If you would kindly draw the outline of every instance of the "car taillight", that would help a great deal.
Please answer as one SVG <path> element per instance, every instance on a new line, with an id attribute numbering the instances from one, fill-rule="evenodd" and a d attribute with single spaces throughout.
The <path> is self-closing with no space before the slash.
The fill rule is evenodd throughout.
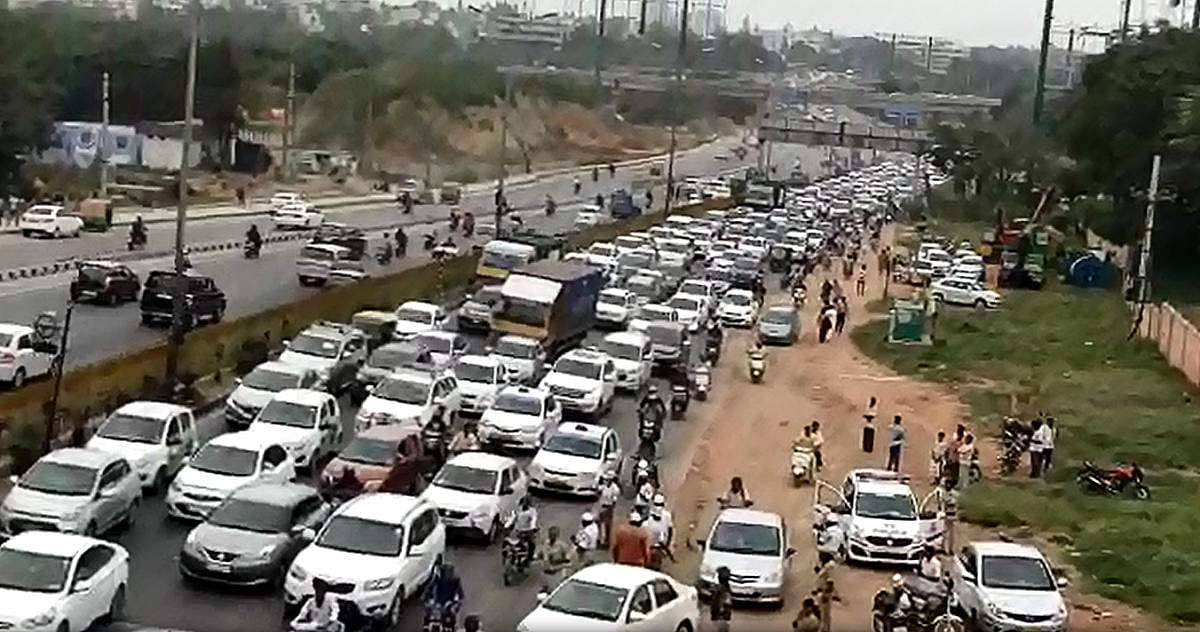
<path id="1" fill-rule="evenodd" d="M 10 352 L 0 352 L 0 364 L 7 364 L 12 363 L 15 359 L 15 355 Z"/>

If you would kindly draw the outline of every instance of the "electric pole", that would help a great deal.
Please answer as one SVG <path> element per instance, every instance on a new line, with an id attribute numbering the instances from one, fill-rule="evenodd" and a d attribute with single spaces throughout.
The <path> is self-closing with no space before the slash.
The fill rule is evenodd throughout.
<path id="1" fill-rule="evenodd" d="M 286 178 L 290 165 L 290 151 L 293 139 L 292 138 L 294 119 L 295 85 L 295 66 L 294 61 L 290 61 L 289 65 L 288 84 L 284 117 L 283 144 L 281 160 L 282 164 L 284 177 Z"/>
<path id="2" fill-rule="evenodd" d="M 1193 11 L 1191 21 L 1191 29 L 1195 31 L 1196 30 L 1200 30 L 1200 0 L 1197 0 L 1193 6 Z"/>
<path id="3" fill-rule="evenodd" d="M 1138 303 L 1144 308 L 1150 297 L 1150 285 L 1149 268 L 1151 264 L 1152 243 L 1161 164 L 1161 155 L 1157 154 L 1153 156 L 1151 175 L 1141 248 L 1140 251 L 1138 273 Z"/>
<path id="4" fill-rule="evenodd" d="M 1129 27 L 1129 23 L 1132 0 L 1124 0 L 1120 25 L 1120 39 L 1123 43 L 1127 38 Z"/>
<path id="5" fill-rule="evenodd" d="M 110 105 L 110 74 L 106 69 L 102 74 L 102 120 L 101 141 L 99 145 L 99 155 L 101 162 L 99 191 L 101 198 L 107 198 L 109 160 L 113 147 L 108 147 L 109 156 L 104 155 L 109 139 Z"/>
<path id="6" fill-rule="evenodd" d="M 607 9 L 607 0 L 599 0 L 598 17 L 598 37 L 596 45 L 594 79 L 597 92 L 602 88 L 602 74 L 604 43 L 606 31 Z"/>
<path id="7" fill-rule="evenodd" d="M 669 214 L 672 208 L 674 199 L 674 181 L 675 159 L 677 144 L 677 127 L 679 115 L 679 104 L 683 99 L 682 83 L 683 67 L 686 51 L 688 25 L 689 0 L 683 0 L 681 14 L 680 34 L 675 69 L 675 86 L 676 94 L 671 103 L 671 113 L 668 165 L 665 198 L 665 212 Z"/>
<path id="8" fill-rule="evenodd" d="M 1050 36 L 1053 17 L 1054 0 L 1045 0 L 1045 7 L 1040 48 L 1033 108 L 1033 124 L 1036 126 L 1040 124 L 1043 112 L 1045 95 L 1045 85 L 1047 61 L 1050 43 Z"/>
<path id="9" fill-rule="evenodd" d="M 197 54 L 201 6 L 198 0 L 193 0 L 190 5 L 191 15 L 191 28 L 187 67 L 181 165 L 179 171 L 179 183 L 174 252 L 175 274 L 173 292 L 172 326 L 169 340 L 166 370 L 168 392 L 173 396 L 178 382 L 178 365 L 180 349 L 184 341 L 186 330 L 184 325 L 185 295 L 187 289 L 185 252 L 185 233 L 188 198 L 188 179 L 190 150 L 193 139 L 194 99 L 197 69 Z"/>
<path id="10" fill-rule="evenodd" d="M 498 238 L 501 234 L 502 228 L 503 210 L 507 203 L 505 199 L 506 151 L 508 132 L 508 108 L 512 98 L 511 75 L 504 74 L 504 101 L 501 108 L 501 124 L 498 153 L 497 178 L 497 188 L 495 204 L 495 233 Z"/>

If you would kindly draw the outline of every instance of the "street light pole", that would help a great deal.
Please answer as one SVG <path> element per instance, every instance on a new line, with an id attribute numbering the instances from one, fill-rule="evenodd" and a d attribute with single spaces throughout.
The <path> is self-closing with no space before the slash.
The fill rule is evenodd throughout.
<path id="1" fill-rule="evenodd" d="M 101 140 L 98 153 L 101 163 L 99 192 L 101 198 L 107 198 L 109 157 L 112 155 L 106 156 L 104 151 L 109 138 L 110 104 L 110 74 L 106 69 L 102 75 L 102 121 Z"/>
<path id="2" fill-rule="evenodd" d="M 1053 17 L 1054 0 L 1045 0 L 1045 6 L 1037 75 L 1033 107 L 1033 122 L 1035 126 L 1039 125 L 1043 114 L 1045 94 L 1045 84 L 1050 35 Z"/>
<path id="3" fill-rule="evenodd" d="M 68 300 L 67 308 L 58 349 L 53 362 L 54 383 L 52 397 L 47 412 L 46 424 L 43 439 L 42 450 L 43 454 L 51 452 L 58 410 L 58 405 L 65 364 L 65 358 L 74 305 L 74 300 Z"/>
<path id="4" fill-rule="evenodd" d="M 506 152 L 508 132 L 508 108 L 512 98 L 512 88 L 510 75 L 504 73 L 504 101 L 501 108 L 501 127 L 499 140 L 497 174 L 497 193 L 495 201 L 495 233 L 498 238 L 501 234 L 501 224 L 503 217 L 503 209 L 507 202 L 504 198 L 506 169 Z"/>
<path id="5" fill-rule="evenodd" d="M 595 54 L 595 62 L 594 79 L 597 92 L 602 88 L 602 70 L 603 62 L 604 42 L 606 31 L 607 7 L 607 0 L 599 0 L 598 17 L 598 35 Z"/>
<path id="6" fill-rule="evenodd" d="M 185 116 L 182 144 L 182 153 L 179 177 L 178 203 L 176 217 L 174 259 L 175 274 L 173 290 L 172 323 L 169 341 L 166 367 L 167 387 L 172 396 L 178 380 L 178 369 L 180 348 L 184 341 L 186 330 L 184 326 L 186 281 L 184 277 L 186 270 L 184 249 L 188 194 L 189 155 L 193 138 L 194 101 L 197 68 L 197 55 L 200 20 L 200 4 L 197 0 L 191 2 L 191 29 L 188 55 L 184 110 Z"/>
<path id="7" fill-rule="evenodd" d="M 681 12 L 681 20 L 679 40 L 675 71 L 675 86 L 676 94 L 671 105 L 671 115 L 668 164 L 665 199 L 665 212 L 669 214 L 674 202 L 674 193 L 675 163 L 677 144 L 678 105 L 682 98 L 682 82 L 683 66 L 686 50 L 688 27 L 689 0 L 683 0 Z"/>

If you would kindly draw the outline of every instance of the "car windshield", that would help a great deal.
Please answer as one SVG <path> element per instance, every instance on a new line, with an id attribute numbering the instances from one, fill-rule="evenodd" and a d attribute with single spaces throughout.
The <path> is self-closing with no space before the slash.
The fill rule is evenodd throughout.
<path id="1" fill-rule="evenodd" d="M 646 328 L 646 333 L 653 343 L 669 347 L 681 346 L 682 342 L 682 338 L 680 329 L 660 324 L 652 324 Z"/>
<path id="2" fill-rule="evenodd" d="M 985 587 L 1000 589 L 1038 591 L 1052 591 L 1057 589 L 1050 572 L 1042 560 L 1024 557 L 1004 556 L 983 556 L 982 561 L 982 582 Z"/>
<path id="3" fill-rule="evenodd" d="M 681 254 L 687 254 L 689 250 L 690 246 L 686 241 L 668 240 L 663 240 L 659 245 L 660 250 Z"/>
<path id="4" fill-rule="evenodd" d="M 188 462 L 188 467 L 201 471 L 221 475 L 245 477 L 253 475 L 257 466 L 258 455 L 255 451 L 233 447 L 207 444 Z"/>
<path id="5" fill-rule="evenodd" d="M 598 304 L 611 305 L 621 307 L 626 304 L 626 297 L 622 294 L 616 294 L 600 293 L 598 300 Z"/>
<path id="6" fill-rule="evenodd" d="M 5 348 L 10 346 L 13 340 L 13 336 L 9 334 L 0 334 L 0 348 Z"/>
<path id="7" fill-rule="evenodd" d="M 756 259 L 739 258 L 734 261 L 734 267 L 742 270 L 757 271 L 759 267 L 759 263 Z"/>
<path id="8" fill-rule="evenodd" d="M 716 527 L 709 543 L 709 549 L 713 551 L 749 555 L 776 556 L 780 554 L 781 546 L 779 531 L 775 526 L 722 521 Z"/>
<path id="9" fill-rule="evenodd" d="M 525 415 L 541 416 L 543 404 L 541 398 L 534 396 L 510 392 L 502 392 L 497 398 L 491 408 L 499 411 Z"/>
<path id="10" fill-rule="evenodd" d="M 87 495 L 92 493 L 96 476 L 98 470 L 88 467 L 44 460 L 39 460 L 20 479 L 18 485 L 23 488 L 44 493 L 63 495 Z"/>
<path id="11" fill-rule="evenodd" d="M 328 261 L 333 259 L 334 257 L 331 251 L 325 248 L 311 248 L 307 247 L 302 250 L 301 258 L 317 261 Z M 286 208 L 285 209 L 281 209 L 276 213 L 282 213 L 291 210 Z"/>
<path id="12" fill-rule="evenodd" d="M 450 354 L 453 350 L 453 339 L 445 336 L 421 336 L 419 339 L 420 343 L 432 352 L 437 353 Z"/>
<path id="13" fill-rule="evenodd" d="M 638 361 L 641 359 L 641 345 L 611 340 L 604 340 L 601 347 L 603 351 L 612 357 L 625 360 Z"/>
<path id="14" fill-rule="evenodd" d="M 700 304 L 698 300 L 687 296 L 677 296 L 668 302 L 668 306 L 680 310 L 687 311 L 698 312 L 700 308 Z"/>
<path id="15" fill-rule="evenodd" d="M 497 341 L 493 352 L 498 355 L 519 359 L 530 359 L 534 357 L 536 350 L 535 345 L 509 339 L 502 338 Z"/>
<path id="16" fill-rule="evenodd" d="M 256 422 L 275 424 L 303 428 L 313 428 L 317 425 L 318 411 L 317 407 L 299 403 L 280 400 L 276 399 L 269 402 L 260 412 Z"/>
<path id="17" fill-rule="evenodd" d="M 289 388 L 296 388 L 299 384 L 299 378 L 296 374 L 257 367 L 243 378 L 242 385 L 248 388 L 271 392 L 277 392 Z"/>
<path id="18" fill-rule="evenodd" d="M 0 551 L 0 588 L 21 591 L 56 593 L 63 589 L 72 558 L 26 551 L 3 547 Z"/>
<path id="19" fill-rule="evenodd" d="M 292 352 L 316 356 L 324 358 L 336 358 L 338 353 L 339 346 L 336 340 L 328 338 L 306 334 L 301 334 L 289 344 L 288 350 Z"/>
<path id="20" fill-rule="evenodd" d="M 762 317 L 763 322 L 774 324 L 790 324 L 794 315 L 793 311 L 789 309 L 770 309 Z"/>
<path id="21" fill-rule="evenodd" d="M 369 358 L 367 363 L 371 368 L 393 369 L 417 362 L 420 356 L 420 350 L 415 348 L 396 346 L 386 346 L 375 350 Z"/>
<path id="22" fill-rule="evenodd" d="M 705 284 L 691 281 L 682 283 L 678 291 L 679 294 L 683 294 L 695 296 L 706 296 L 708 292 L 708 288 Z"/>
<path id="23" fill-rule="evenodd" d="M 562 584 L 541 606 L 545 609 L 570 615 L 609 622 L 617 621 L 628 593 L 626 589 L 571 579 Z"/>
<path id="24" fill-rule="evenodd" d="M 413 308 L 401 308 L 396 313 L 398 320 L 428 325 L 432 325 L 434 321 L 434 316 L 432 312 Z"/>
<path id="25" fill-rule="evenodd" d="M 427 402 L 431 384 L 401 377 L 388 377 L 372 392 L 372 396 L 401 403 L 422 405 Z"/>
<path id="26" fill-rule="evenodd" d="M 609 244 L 594 244 L 588 248 L 588 254 L 611 257 L 616 255 L 616 247 Z"/>
<path id="27" fill-rule="evenodd" d="M 618 264 L 625 267 L 634 268 L 644 268 L 649 267 L 652 263 L 652 257 L 646 253 L 625 252 L 618 259 Z"/>
<path id="28" fill-rule="evenodd" d="M 528 262 L 532 255 L 525 252 L 518 253 L 514 252 L 503 252 L 495 250 L 490 251 L 485 248 L 481 258 L 480 265 L 498 268 L 505 270 L 511 270 Z"/>
<path id="29" fill-rule="evenodd" d="M 208 520 L 211 525 L 239 530 L 271 534 L 287 533 L 291 527 L 291 507 L 245 500 L 235 498 L 227 501 L 217 508 Z"/>
<path id="30" fill-rule="evenodd" d="M 638 317 L 644 320 L 670 320 L 674 311 L 663 306 L 651 305 L 646 305 L 639 310 Z"/>
<path id="31" fill-rule="evenodd" d="M 752 301 L 751 296 L 744 294 L 727 294 L 723 299 L 724 303 L 736 306 L 750 306 Z"/>
<path id="32" fill-rule="evenodd" d="M 496 304 L 503 298 L 499 286 L 489 286 L 480 289 L 470 298 L 470 302 L 491 306 Z"/>
<path id="33" fill-rule="evenodd" d="M 549 452 L 593 459 L 599 459 L 601 452 L 601 443 L 596 439 L 574 435 L 556 434 L 550 437 L 542 449 Z"/>
<path id="34" fill-rule="evenodd" d="M 495 492 L 499 473 L 495 471 L 451 464 L 447 464 L 439 471 L 432 484 L 436 486 L 463 492 L 482 494 L 491 494 Z"/>
<path id="35" fill-rule="evenodd" d="M 340 515 L 329 520 L 316 542 L 318 546 L 347 552 L 378 556 L 396 557 L 402 552 L 403 530 L 402 526 L 367 519 Z"/>
<path id="36" fill-rule="evenodd" d="M 343 450 L 338 457 L 345 461 L 370 465 L 386 466 L 391 464 L 395 457 L 398 445 L 398 441 L 369 438 L 358 436 L 353 439 Z"/>
<path id="37" fill-rule="evenodd" d="M 567 357 L 563 357 L 556 362 L 553 369 L 554 372 L 566 374 L 593 380 L 600 380 L 603 369 L 603 365 L 599 363 L 582 361 Z"/>
<path id="38" fill-rule="evenodd" d="M 497 383 L 497 372 L 493 366 L 470 362 L 464 362 L 460 361 L 455 365 L 454 370 L 455 376 L 460 380 L 470 382 L 493 384 Z"/>
<path id="39" fill-rule="evenodd" d="M 116 412 L 109 417 L 97 431 L 96 435 L 102 438 L 120 441 L 128 441 L 140 443 L 155 444 L 160 442 L 166 426 L 166 420 L 139 416 Z"/>
<path id="40" fill-rule="evenodd" d="M 917 514 L 914 500 L 911 495 L 901 494 L 877 494 L 861 493 L 856 496 L 855 512 L 858 517 L 893 520 L 917 520 Z"/>

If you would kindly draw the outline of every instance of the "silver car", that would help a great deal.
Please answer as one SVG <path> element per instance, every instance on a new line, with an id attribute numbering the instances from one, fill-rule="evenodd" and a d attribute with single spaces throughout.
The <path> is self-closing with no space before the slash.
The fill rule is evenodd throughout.
<path id="1" fill-rule="evenodd" d="M 774 604 L 782 606 L 786 594 L 790 562 L 796 551 L 788 546 L 789 539 L 785 522 L 778 514 L 747 509 L 725 509 L 718 516 L 711 529 L 707 540 L 698 541 L 703 550 L 697 587 L 701 595 L 710 596 L 717 583 L 717 568 L 726 567 L 730 572 L 732 597 L 737 601 Z"/>
<path id="2" fill-rule="evenodd" d="M 797 314 L 794 308 L 790 306 L 777 306 L 766 309 L 760 316 L 757 328 L 758 337 L 765 344 L 775 344 L 790 345 L 796 342 L 800 333 L 800 325 Z"/>
<path id="3" fill-rule="evenodd" d="M 95 536 L 109 531 L 119 525 L 132 526 L 142 495 L 141 481 L 126 459 L 118 455 L 87 448 L 63 448 L 43 456 L 20 477 L 11 477 L 14 486 L 0 506 L 0 529 L 9 536 L 28 531 L 54 531 Z"/>

